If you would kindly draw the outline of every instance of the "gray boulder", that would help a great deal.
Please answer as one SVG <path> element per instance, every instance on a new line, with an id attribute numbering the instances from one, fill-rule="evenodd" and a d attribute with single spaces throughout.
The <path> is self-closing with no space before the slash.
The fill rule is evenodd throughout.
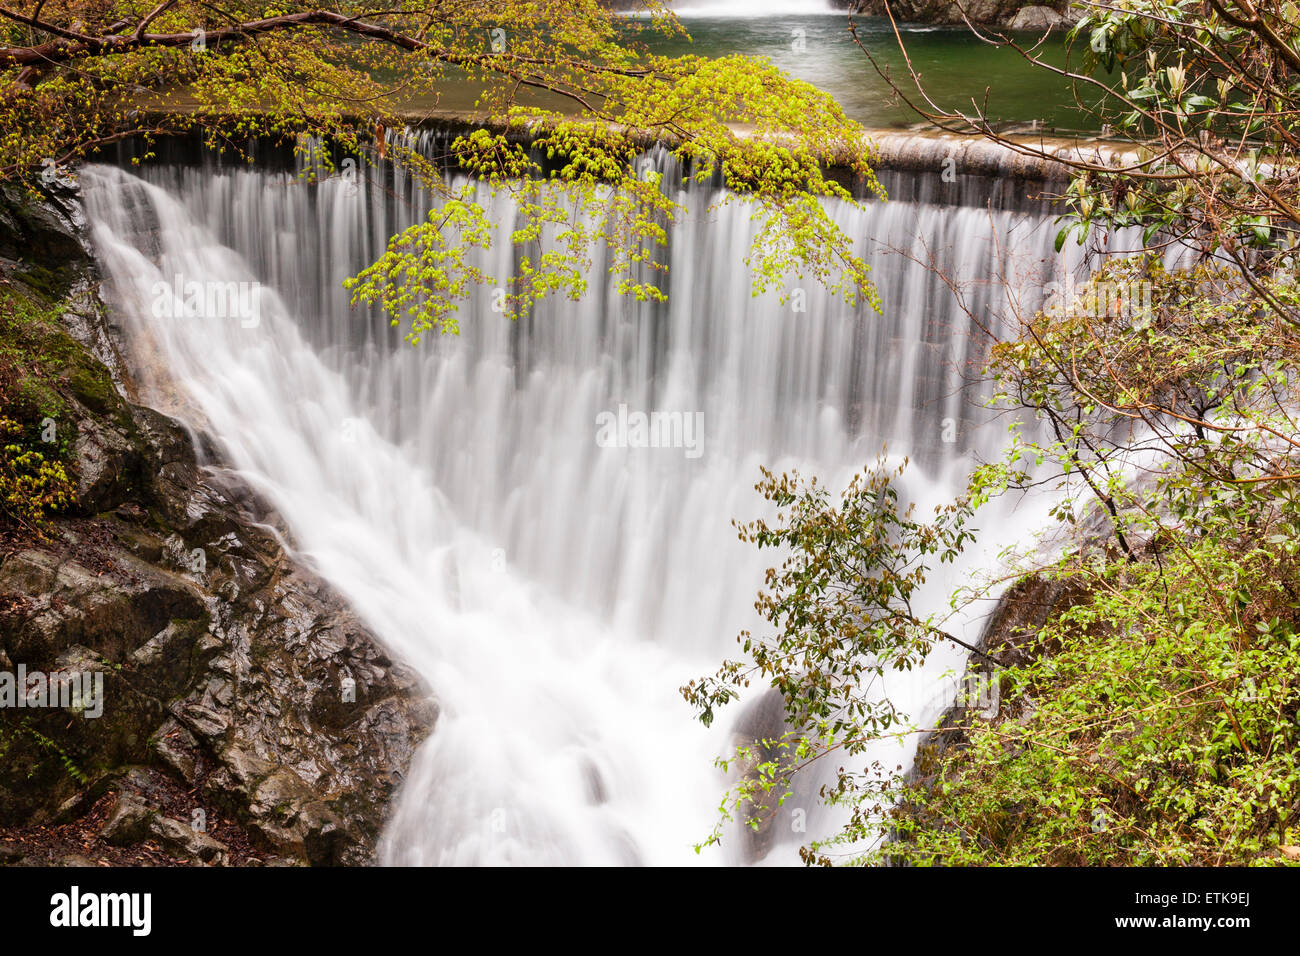
<path id="1" fill-rule="evenodd" d="M 1036 32 L 1048 32 L 1054 30 L 1068 29 L 1074 24 L 1068 17 L 1050 7 L 1044 6 L 1027 6 L 1020 9 L 1011 19 L 1007 25 L 1009 29 Z"/>

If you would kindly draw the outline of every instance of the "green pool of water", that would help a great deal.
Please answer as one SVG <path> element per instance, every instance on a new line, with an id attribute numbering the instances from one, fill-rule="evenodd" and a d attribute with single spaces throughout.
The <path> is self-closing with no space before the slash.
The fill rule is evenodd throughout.
<path id="1" fill-rule="evenodd" d="M 848 15 L 776 15 L 748 18 L 688 17 L 683 19 L 693 42 L 657 40 L 650 45 L 659 52 L 713 55 L 747 54 L 767 57 L 781 69 L 832 94 L 851 117 L 871 127 L 912 126 L 922 119 L 892 92 L 847 31 Z M 993 121 L 1004 124 L 1039 124 L 1063 130 L 1091 130 L 1095 125 L 1075 104 L 1068 81 L 1025 61 L 1016 51 L 983 43 L 966 27 L 930 27 L 904 24 L 900 30 L 913 64 L 933 102 L 941 108 L 972 114 L 977 106 Z M 920 103 L 889 20 L 877 17 L 855 17 L 860 40 L 914 102 Z M 1040 48 L 1044 60 L 1060 67 L 1068 62 L 1064 34 L 1054 34 Z M 1021 46 L 1032 47 L 1039 38 L 1035 35 L 1017 34 Z"/>

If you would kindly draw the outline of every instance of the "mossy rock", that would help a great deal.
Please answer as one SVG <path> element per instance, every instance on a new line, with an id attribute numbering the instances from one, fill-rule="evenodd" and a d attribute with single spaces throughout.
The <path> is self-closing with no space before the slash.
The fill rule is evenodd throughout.
<path id="1" fill-rule="evenodd" d="M 121 399 L 106 371 L 101 367 L 96 369 L 80 364 L 68 374 L 67 380 L 74 396 L 84 405 L 93 411 L 102 414 L 117 413 L 121 408 Z"/>

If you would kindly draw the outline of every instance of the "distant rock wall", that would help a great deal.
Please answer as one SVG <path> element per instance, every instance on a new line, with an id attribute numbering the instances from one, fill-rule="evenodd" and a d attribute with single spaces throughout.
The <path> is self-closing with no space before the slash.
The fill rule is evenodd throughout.
<path id="1" fill-rule="evenodd" d="M 1045 3 L 1019 0 L 914 0 L 852 0 L 846 7 L 862 15 L 883 16 L 890 12 L 898 22 L 938 25 L 972 23 L 982 25 L 993 25 L 1022 30 L 1040 30 L 1065 28 L 1077 21 L 1078 16 L 1072 12 L 1070 0 L 1057 0 Z"/>

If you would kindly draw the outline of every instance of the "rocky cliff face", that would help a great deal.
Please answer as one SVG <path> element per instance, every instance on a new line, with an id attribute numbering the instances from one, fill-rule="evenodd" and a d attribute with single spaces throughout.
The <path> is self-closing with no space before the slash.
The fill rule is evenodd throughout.
<path id="1" fill-rule="evenodd" d="M 130 375 L 120 367 L 97 295 L 95 267 L 81 240 L 75 196 L 66 189 L 42 202 L 10 192 L 0 196 L 0 302 L 5 310 L 0 350 L 41 395 L 42 422 L 71 465 L 75 502 L 42 535 L 8 521 L 0 538 L 0 678 L 28 677 L 0 710 L 0 862 L 268 862 L 354 864 L 369 861 L 388 806 L 416 747 L 431 729 L 436 714 L 427 688 L 390 656 L 336 594 L 284 546 L 288 534 L 258 498 L 177 422 L 131 401 Z M 41 675 L 79 675 L 83 691 L 102 685 L 102 697 L 40 695 Z"/>
<path id="2" fill-rule="evenodd" d="M 857 0 L 850 5 L 853 11 L 862 15 L 883 16 L 890 12 L 897 21 L 940 25 L 949 24 L 963 24 L 968 20 L 973 24 L 1005 26 L 1011 29 L 1038 30 L 1064 28 L 1078 19 L 1070 13 L 1070 0 L 1054 0 L 1044 3 L 1027 2 L 1023 0 L 887 0 Z"/>

